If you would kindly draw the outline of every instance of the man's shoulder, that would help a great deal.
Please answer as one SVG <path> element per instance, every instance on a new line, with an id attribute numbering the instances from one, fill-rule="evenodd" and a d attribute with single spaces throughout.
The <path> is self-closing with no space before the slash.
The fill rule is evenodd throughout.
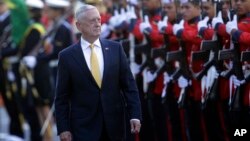
<path id="1" fill-rule="evenodd" d="M 59 52 L 59 55 L 62 56 L 71 54 L 73 51 L 74 49 L 75 51 L 75 48 L 79 45 L 78 41 L 77 43 L 73 44 Z"/>
<path id="2" fill-rule="evenodd" d="M 100 39 L 101 43 L 112 45 L 120 45 L 120 43 L 116 41 L 102 38 Z"/>

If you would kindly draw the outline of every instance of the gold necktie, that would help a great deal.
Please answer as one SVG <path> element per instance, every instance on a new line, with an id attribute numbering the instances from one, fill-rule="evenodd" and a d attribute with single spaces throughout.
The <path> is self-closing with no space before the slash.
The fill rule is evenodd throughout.
<path id="1" fill-rule="evenodd" d="M 101 87 L 101 77 L 99 65 L 98 61 L 97 56 L 94 50 L 94 44 L 91 44 L 90 46 L 91 50 L 90 63 L 91 67 L 91 71 L 92 75 L 94 78 L 100 89 Z"/>

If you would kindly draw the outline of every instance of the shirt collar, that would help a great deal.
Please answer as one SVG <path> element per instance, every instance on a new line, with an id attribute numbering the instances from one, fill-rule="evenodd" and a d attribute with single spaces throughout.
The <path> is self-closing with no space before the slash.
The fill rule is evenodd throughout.
<path id="1" fill-rule="evenodd" d="M 81 37 L 81 45 L 83 49 L 86 49 L 92 44 L 90 43 Z M 93 43 L 95 47 L 100 47 L 101 49 L 101 44 L 99 38 L 95 41 L 93 42 L 95 43 Z"/>

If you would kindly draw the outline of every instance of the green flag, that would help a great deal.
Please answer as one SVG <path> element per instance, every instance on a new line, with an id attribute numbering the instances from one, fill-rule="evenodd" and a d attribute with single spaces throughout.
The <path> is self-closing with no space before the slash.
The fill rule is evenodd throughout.
<path id="1" fill-rule="evenodd" d="M 11 21 L 12 29 L 12 37 L 14 41 L 17 45 L 20 44 L 21 41 L 24 36 L 25 33 L 29 25 L 29 14 L 28 9 L 25 3 L 25 0 L 5 0 L 5 1 L 8 6 L 10 10 Z"/>

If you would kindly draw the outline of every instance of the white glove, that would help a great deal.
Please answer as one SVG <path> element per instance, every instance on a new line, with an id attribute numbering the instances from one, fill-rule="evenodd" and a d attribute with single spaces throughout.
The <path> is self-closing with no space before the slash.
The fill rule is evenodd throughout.
<path id="1" fill-rule="evenodd" d="M 207 74 L 206 81 L 206 85 L 207 89 L 212 87 L 213 84 L 215 79 L 217 79 L 219 76 L 219 74 L 214 66 L 211 66 L 208 71 Z"/>
<path id="2" fill-rule="evenodd" d="M 238 86 L 237 87 L 245 83 L 246 82 L 245 79 L 241 80 L 238 80 L 236 76 L 233 77 L 233 82 L 234 86 Z"/>
<path id="3" fill-rule="evenodd" d="M 130 65 L 131 70 L 132 74 L 136 75 L 137 74 L 140 72 L 140 65 L 136 64 L 138 63 L 132 62 Z"/>
<path id="4" fill-rule="evenodd" d="M 116 27 L 121 25 L 122 23 L 126 21 L 126 13 L 124 8 L 122 8 L 121 11 L 120 15 L 119 13 L 118 16 L 119 17 L 117 21 Z"/>
<path id="5" fill-rule="evenodd" d="M 150 33 L 152 30 L 152 28 L 149 21 L 149 18 L 146 14 L 144 17 L 144 22 L 140 23 L 139 28 L 141 33 Z"/>
<path id="6" fill-rule="evenodd" d="M 168 21 L 168 17 L 166 16 L 162 19 L 164 20 L 160 20 L 157 24 L 158 29 L 160 32 L 164 32 L 162 31 L 168 26 L 167 21 Z"/>
<path id="7" fill-rule="evenodd" d="M 116 11 L 115 9 L 114 14 L 109 20 L 109 25 L 110 29 L 114 30 L 114 29 L 117 25 L 119 17 L 119 14 L 117 10 Z"/>
<path id="8" fill-rule="evenodd" d="M 181 88 L 186 88 L 188 85 L 188 80 L 186 79 L 182 76 L 178 78 L 178 86 Z"/>
<path id="9" fill-rule="evenodd" d="M 33 69 L 36 65 L 37 61 L 35 57 L 36 56 L 24 56 L 22 59 L 22 61 L 28 68 Z"/>
<path id="10" fill-rule="evenodd" d="M 158 57 L 154 59 L 154 62 L 156 66 L 158 69 L 162 67 L 164 64 L 164 60 L 160 57 Z"/>
<path id="11" fill-rule="evenodd" d="M 7 77 L 10 82 L 11 82 L 15 81 L 15 77 L 16 78 L 14 73 L 12 72 L 14 71 L 8 70 L 7 73 Z"/>
<path id="12" fill-rule="evenodd" d="M 230 35 L 233 29 L 237 29 L 236 30 L 238 29 L 237 22 L 237 15 L 234 15 L 233 20 L 234 21 L 231 21 L 227 22 L 226 27 L 226 32 Z"/>
<path id="13" fill-rule="evenodd" d="M 147 83 L 149 83 L 155 80 L 157 75 L 155 74 L 157 73 L 152 73 L 149 71 L 147 71 L 146 74 L 146 78 L 145 78 Z"/>
<path id="14" fill-rule="evenodd" d="M 175 36 L 176 35 L 178 31 L 184 28 L 184 20 L 181 20 L 179 24 L 174 24 L 173 28 L 173 32 Z"/>
<path id="15" fill-rule="evenodd" d="M 102 23 L 101 29 L 101 33 L 100 37 L 103 38 L 107 38 L 108 36 L 109 35 L 110 35 L 111 30 L 107 24 L 105 22 L 103 25 Z"/>
<path id="16" fill-rule="evenodd" d="M 163 80 L 164 85 L 168 84 L 172 79 L 173 78 L 169 76 L 167 72 L 165 72 L 163 73 L 164 77 L 164 82 Z"/>
<path id="17" fill-rule="evenodd" d="M 216 79 L 219 77 L 219 74 L 214 66 L 213 66 L 209 68 L 208 73 L 212 74 L 212 76 L 215 80 Z"/>
<path id="18" fill-rule="evenodd" d="M 215 28 L 215 26 L 219 23 L 223 23 L 222 15 L 221 10 L 218 14 L 218 16 L 213 18 L 212 22 L 212 26 L 214 30 Z"/>
<path id="19" fill-rule="evenodd" d="M 129 24 L 131 21 L 131 20 L 136 19 L 137 19 L 137 16 L 136 15 L 134 6 L 129 6 L 128 4 L 127 8 L 126 17 L 128 19 L 126 19 Z"/>
<path id="20" fill-rule="evenodd" d="M 209 19 L 209 18 L 207 15 L 203 20 L 199 21 L 197 26 L 198 28 L 198 32 L 200 32 L 200 29 L 203 28 L 207 28 L 208 27 L 207 23 Z"/>

